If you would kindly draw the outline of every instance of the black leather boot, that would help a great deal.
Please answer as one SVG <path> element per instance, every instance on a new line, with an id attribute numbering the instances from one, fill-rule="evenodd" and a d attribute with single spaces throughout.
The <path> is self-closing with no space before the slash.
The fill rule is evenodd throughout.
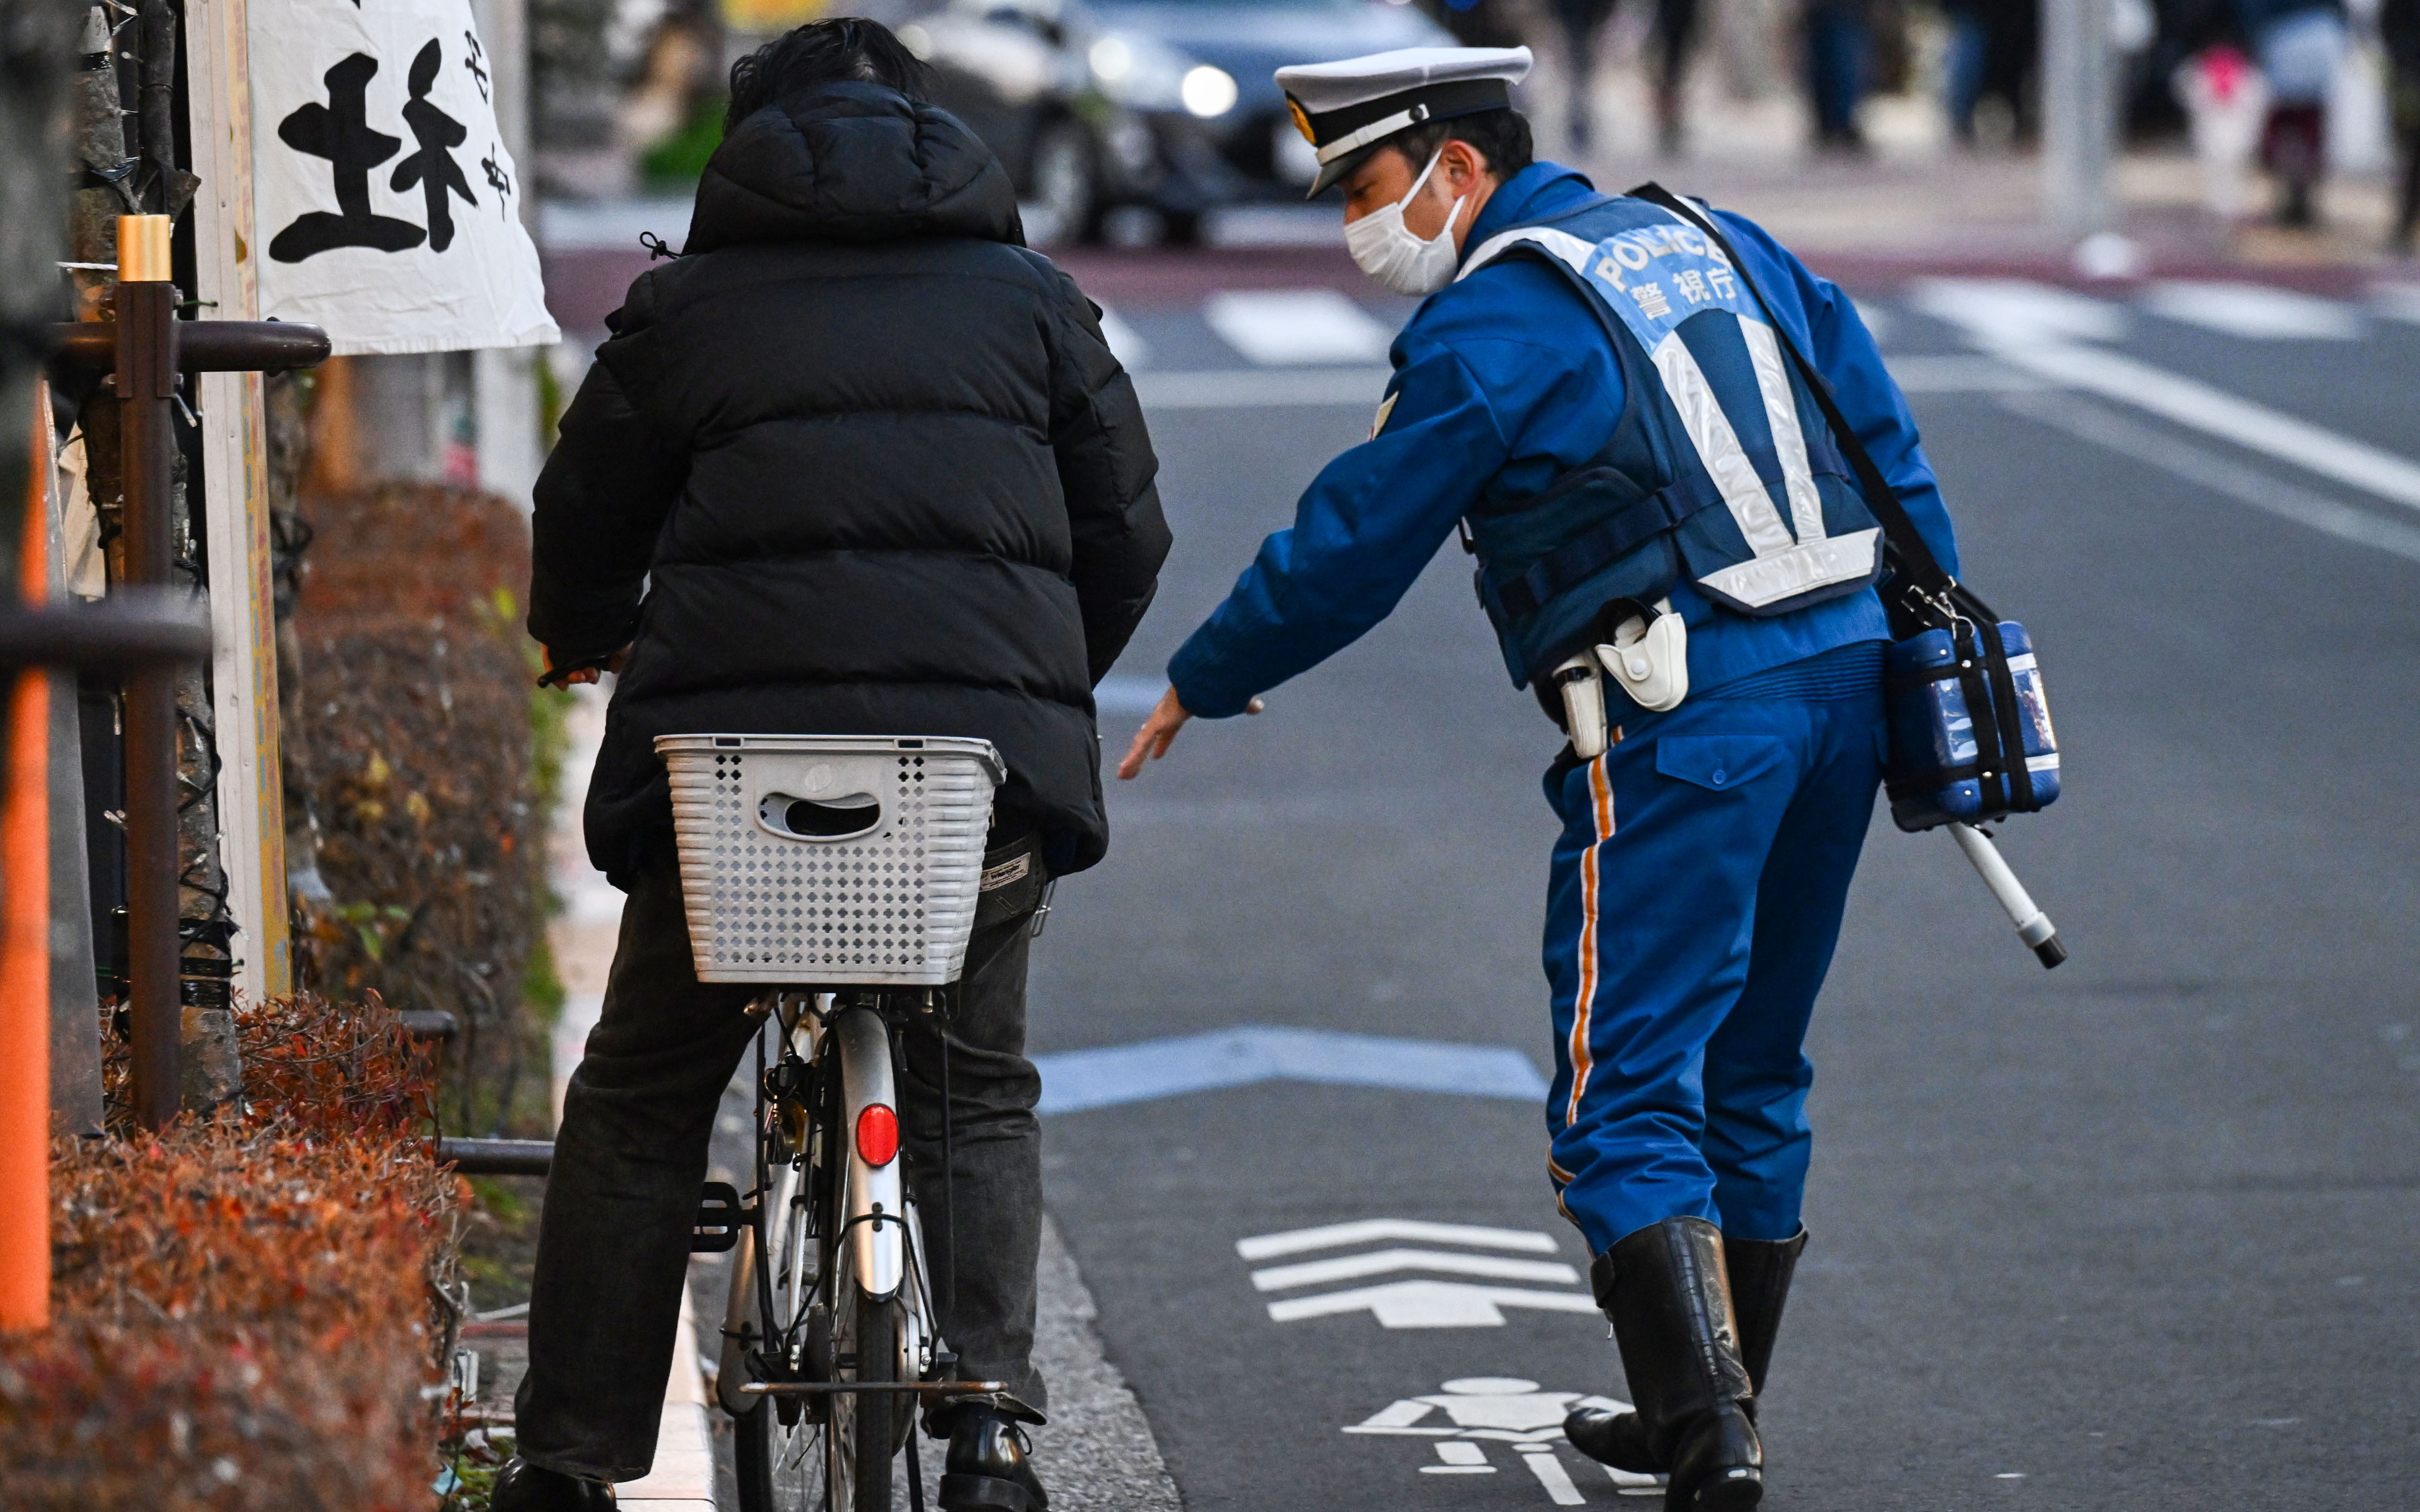
<path id="1" fill-rule="evenodd" d="M 537 1466 L 515 1456 L 499 1473 L 492 1488 L 489 1504 L 491 1512 L 609 1512 L 615 1504 L 614 1491 L 609 1483 L 584 1479 Z"/>
<path id="2" fill-rule="evenodd" d="M 1637 1412 L 1617 1442 L 1600 1443 L 1590 1423 L 1565 1429 L 1576 1448 L 1619 1468 L 1668 1473 L 1665 1512 L 1745 1512 L 1760 1504 L 1762 1489 L 1762 1455 L 1752 1415 L 1753 1388 L 1741 1353 L 1720 1230 L 1706 1220 L 1676 1217 L 1627 1236 L 1595 1262 L 1591 1273 L 1598 1301 L 1611 1319 Z"/>
<path id="3" fill-rule="evenodd" d="M 1030 1461 L 1031 1444 L 1016 1416 L 987 1404 L 971 1404 L 954 1409 L 949 1424 L 949 1444 L 939 1499 L 943 1512 L 1047 1512 L 1047 1496 Z"/>
<path id="4" fill-rule="evenodd" d="M 1768 1369 L 1795 1265 L 1807 1242 L 1808 1232 L 1803 1226 L 1792 1239 L 1777 1242 L 1723 1239 L 1739 1333 L 1740 1353 L 1756 1395 L 1745 1404 L 1752 1421 L 1766 1382 Z M 1637 1412 L 1616 1413 L 1594 1408 L 1575 1411 L 1567 1417 L 1564 1431 L 1575 1446 L 1601 1462 L 1638 1473 L 1664 1473 L 1669 1467 L 1657 1461 Z"/>

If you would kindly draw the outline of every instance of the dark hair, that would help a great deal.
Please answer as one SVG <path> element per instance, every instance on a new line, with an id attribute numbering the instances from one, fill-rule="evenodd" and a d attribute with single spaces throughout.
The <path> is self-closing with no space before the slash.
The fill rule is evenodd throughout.
<path id="1" fill-rule="evenodd" d="M 1388 138 L 1383 145 L 1399 150 L 1416 173 L 1449 140 L 1464 141 L 1485 159 L 1489 171 L 1499 183 L 1532 164 L 1534 148 L 1531 129 L 1526 117 L 1510 108 L 1492 110 L 1411 128 Z"/>
<path id="2" fill-rule="evenodd" d="M 858 16 L 805 23 L 735 62 L 731 69 L 726 131 L 749 116 L 793 91 L 820 85 L 851 80 L 884 85 L 915 100 L 925 98 L 927 69 L 885 25 Z"/>

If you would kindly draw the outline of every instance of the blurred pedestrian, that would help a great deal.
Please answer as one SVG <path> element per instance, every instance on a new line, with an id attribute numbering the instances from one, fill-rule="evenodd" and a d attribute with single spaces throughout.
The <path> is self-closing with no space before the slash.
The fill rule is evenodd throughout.
<path id="1" fill-rule="evenodd" d="M 1810 94 L 1816 117 L 1816 144 L 1820 150 L 1853 154 L 1864 151 L 1865 143 L 1856 115 L 1866 85 L 1871 48 L 1870 21 L 1868 0 L 1808 0 L 1804 19 Z"/>
<path id="2" fill-rule="evenodd" d="M 2239 48 L 2224 43 L 2205 49 L 2187 60 L 2178 70 L 2172 85 L 2187 114 L 2190 136 L 2202 170 L 2205 206 L 2218 220 L 2230 224 L 2243 218 L 2247 202 L 2245 172 L 2261 139 L 2269 107 L 2268 88 L 2259 71 Z"/>
<path id="3" fill-rule="evenodd" d="M 2324 176 L 2328 99 L 2349 42 L 2345 0 L 2236 0 L 2238 14 L 2269 87 L 2270 106 L 2262 144 L 2262 162 L 2276 179 L 2278 190 L 2276 220 L 2286 226 L 2307 226 L 2315 221 L 2317 192 Z"/>
<path id="4" fill-rule="evenodd" d="M 1592 144 L 1595 69 L 1595 58 L 1600 34 L 1615 9 L 1615 0 L 1554 0 L 1554 13 L 1564 36 L 1570 75 L 1567 123 L 1570 144 L 1575 152 L 1585 152 Z"/>
<path id="5" fill-rule="evenodd" d="M 1688 62 L 1698 37 L 1701 8 L 1699 0 L 1656 0 L 1654 24 L 1651 41 L 1655 56 L 1654 99 L 1659 148 L 1666 156 L 1677 156 L 1683 146 L 1684 116 L 1683 90 Z"/>
<path id="6" fill-rule="evenodd" d="M 1997 100 L 2006 105 L 2014 136 L 2021 141 L 2031 135 L 2033 125 L 2028 91 L 2037 62 L 2039 6 L 2031 0 L 1955 0 L 1946 10 L 1952 31 L 1945 65 L 1945 105 L 1954 134 L 1961 143 L 1972 146 L 1977 139 L 1976 110 L 1985 100 Z"/>
<path id="7" fill-rule="evenodd" d="M 2390 67 L 2390 95 L 2396 138 L 2399 155 L 2398 205 L 2390 241 L 2391 250 L 2409 256 L 2415 251 L 2415 233 L 2420 233 L 2420 0 L 2384 0 L 2379 23 Z"/>

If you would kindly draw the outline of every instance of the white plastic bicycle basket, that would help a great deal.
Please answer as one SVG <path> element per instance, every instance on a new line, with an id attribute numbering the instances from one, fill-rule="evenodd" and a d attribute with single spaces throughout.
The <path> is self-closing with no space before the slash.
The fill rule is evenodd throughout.
<path id="1" fill-rule="evenodd" d="M 939 986 L 958 978 L 975 914 L 994 792 L 1006 771 L 989 741 L 949 737 L 687 734 L 658 736 L 654 746 L 669 768 L 681 876 L 697 976 L 704 981 L 830 985 Z"/>

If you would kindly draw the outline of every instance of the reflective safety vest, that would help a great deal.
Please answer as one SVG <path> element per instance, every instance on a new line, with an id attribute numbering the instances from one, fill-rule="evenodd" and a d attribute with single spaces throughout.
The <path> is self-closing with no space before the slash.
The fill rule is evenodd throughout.
<path id="1" fill-rule="evenodd" d="M 1496 627 L 1515 686 L 1540 676 L 1587 643 L 1600 608 L 1615 598 L 1652 603 L 1688 580 L 1722 609 L 1751 616 L 1774 616 L 1858 591 L 1881 575 L 1882 535 L 1829 437 L 1820 409 L 1786 358 L 1742 275 L 1717 247 L 1667 211 L 1641 199 L 1621 198 L 1501 232 L 1478 247 L 1457 276 L 1465 278 L 1503 255 L 1535 255 L 1572 280 L 1599 316 L 1621 365 L 1626 406 L 1604 452 L 1516 506 L 1480 505 L 1466 517 L 1480 598 Z"/>

